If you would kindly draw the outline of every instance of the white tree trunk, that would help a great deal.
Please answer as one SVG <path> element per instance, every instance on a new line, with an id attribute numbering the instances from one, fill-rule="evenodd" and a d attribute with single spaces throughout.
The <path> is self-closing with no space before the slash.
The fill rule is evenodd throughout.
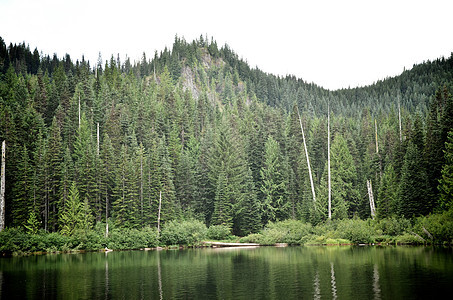
<path id="1" fill-rule="evenodd" d="M 367 185 L 369 198 L 371 214 L 373 220 L 375 218 L 376 214 L 375 204 L 373 195 L 372 186 L 371 180 L 367 180 Z"/>
<path id="2" fill-rule="evenodd" d="M 328 155 L 328 219 L 331 219 L 331 177 L 330 158 L 330 107 L 328 104 L 328 141 L 327 145 Z"/>
<path id="3" fill-rule="evenodd" d="M 6 163 L 5 161 L 6 145 L 6 141 L 3 141 L 2 144 L 1 165 L 1 169 L 0 190 L 0 232 L 4 229 L 5 225 L 5 167 Z"/>
<path id="4" fill-rule="evenodd" d="M 298 116 L 302 133 L 304 148 L 306 156 L 308 169 L 309 173 L 310 180 L 313 197 L 313 201 L 315 202 L 316 201 L 316 197 L 315 192 L 313 180 L 311 169 L 308 152 L 307 149 L 305 137 L 302 123 L 299 111 L 297 106 L 296 106 L 298 114 Z"/>

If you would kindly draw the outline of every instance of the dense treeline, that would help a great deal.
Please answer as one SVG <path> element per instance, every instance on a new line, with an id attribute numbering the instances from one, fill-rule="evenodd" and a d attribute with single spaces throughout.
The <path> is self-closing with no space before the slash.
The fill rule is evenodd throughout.
<path id="1" fill-rule="evenodd" d="M 371 179 L 375 196 L 378 218 L 401 216 L 411 218 L 450 208 L 452 201 L 453 99 L 449 92 L 453 81 L 453 56 L 415 66 L 398 77 L 386 79 L 368 87 L 331 91 L 289 76 L 283 78 L 252 69 L 226 45 L 219 49 L 216 42 L 202 37 L 191 43 L 177 37 L 171 50 L 166 49 L 149 60 L 144 52 L 141 62 L 133 63 L 112 57 L 103 63 L 101 57 L 94 67 L 84 60 L 74 63 L 68 54 L 64 59 L 40 55 L 37 49 L 31 52 L 25 43 L 7 47 L 0 38 L 0 139 L 7 142 L 6 187 L 6 223 L 8 227 L 21 227 L 34 234 L 40 229 L 70 236 L 75 232 L 88 229 L 107 220 L 116 228 L 138 229 L 185 219 L 197 219 L 208 225 L 225 225 L 237 236 L 257 232 L 269 222 L 291 219 L 317 224 L 327 219 L 327 111 L 330 106 L 332 194 L 332 219 L 371 217 L 366 182 Z M 313 201 L 297 111 L 297 106 L 301 112 L 314 179 L 317 201 Z"/>

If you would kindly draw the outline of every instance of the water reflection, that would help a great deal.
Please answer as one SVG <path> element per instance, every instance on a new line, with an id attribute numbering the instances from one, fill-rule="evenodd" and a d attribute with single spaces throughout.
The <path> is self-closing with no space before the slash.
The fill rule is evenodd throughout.
<path id="1" fill-rule="evenodd" d="M 317 300 L 322 298 L 321 297 L 320 286 L 319 273 L 317 269 L 314 281 L 314 293 L 313 298 Z"/>
<path id="2" fill-rule="evenodd" d="M 219 251 L 212 249 L 202 249 L 167 251 L 140 251 L 110 252 L 107 257 L 104 253 L 71 254 L 6 258 L 0 258 L 0 299 L 34 299 L 38 298 L 55 299 L 109 299 L 113 298 L 136 299 L 319 299 L 331 299 L 372 298 L 376 299 L 403 298 L 436 298 L 450 292 L 450 286 L 453 281 L 453 252 L 448 249 L 385 247 L 293 247 L 283 248 L 263 247 L 254 249 Z"/>
<path id="3" fill-rule="evenodd" d="M 157 265 L 158 279 L 159 295 L 159 299 L 162 300 L 163 298 L 162 281 L 161 269 L 160 258 L 160 251 L 157 251 Z"/>
<path id="4" fill-rule="evenodd" d="M 335 276 L 334 266 L 333 262 L 330 263 L 331 269 L 331 279 L 332 295 L 332 299 L 336 299 L 337 297 L 336 281 Z"/>
<path id="5" fill-rule="evenodd" d="M 381 298 L 381 292 L 379 282 L 379 273 L 377 264 L 374 264 L 373 277 L 373 285 L 374 299 L 380 300 Z"/>
<path id="6" fill-rule="evenodd" d="M 105 258 L 105 292 L 104 290 L 105 299 L 108 299 L 109 285 L 109 271 L 108 266 L 107 253 L 106 251 Z"/>

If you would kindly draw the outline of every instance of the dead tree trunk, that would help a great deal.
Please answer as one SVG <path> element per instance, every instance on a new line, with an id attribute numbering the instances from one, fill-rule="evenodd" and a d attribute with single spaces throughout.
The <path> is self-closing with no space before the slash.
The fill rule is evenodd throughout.
<path id="1" fill-rule="evenodd" d="M 0 232 L 4 229 L 5 225 L 5 166 L 6 162 L 5 161 L 6 145 L 6 141 L 3 141 L 2 144 L 1 166 L 1 170 L 0 189 Z"/>
<path id="2" fill-rule="evenodd" d="M 313 197 L 313 201 L 315 202 L 316 201 L 316 197 L 315 192 L 313 180 L 311 169 L 308 152 L 306 144 L 306 142 L 303 127 L 299 111 L 297 106 L 296 106 L 301 129 L 303 140 L 304 148 L 306 156 L 308 169 L 309 173 L 310 180 Z"/>
<path id="3" fill-rule="evenodd" d="M 402 127 L 401 114 L 400 103 L 398 99 L 398 112 L 399 124 L 399 128 L 400 144 L 402 141 Z"/>
<path id="4" fill-rule="evenodd" d="M 371 213 L 372 219 L 374 219 L 376 215 L 376 212 L 374 199 L 373 195 L 372 186 L 371 180 L 367 180 L 367 185 L 369 198 Z"/>
<path id="5" fill-rule="evenodd" d="M 328 104 L 328 144 L 327 142 L 328 148 L 327 146 L 328 154 L 328 219 L 331 219 L 331 177 L 330 158 L 330 108 Z"/>

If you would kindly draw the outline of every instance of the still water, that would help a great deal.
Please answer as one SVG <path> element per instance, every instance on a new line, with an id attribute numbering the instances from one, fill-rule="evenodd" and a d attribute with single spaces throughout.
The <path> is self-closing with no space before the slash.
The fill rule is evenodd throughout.
<path id="1" fill-rule="evenodd" d="M 453 288 L 453 250 L 449 248 L 409 247 L 343 247 L 291 247 L 283 248 L 265 247 L 250 249 L 208 249 L 116 252 L 104 253 L 66 254 L 5 258 L 0 258 L 0 299 L 7 299 L 412 299 L 443 298 L 451 296 Z"/>

